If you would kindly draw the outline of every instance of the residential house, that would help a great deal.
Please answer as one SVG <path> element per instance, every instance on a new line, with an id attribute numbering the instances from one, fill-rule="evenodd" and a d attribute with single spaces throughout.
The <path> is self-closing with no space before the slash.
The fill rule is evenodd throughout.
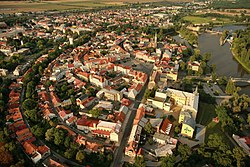
<path id="1" fill-rule="evenodd" d="M 107 85 L 108 87 L 108 80 L 105 78 L 101 76 L 95 75 L 93 75 L 93 74 L 89 76 L 89 79 L 90 83 L 102 88 L 106 87 Z"/>
<path id="2" fill-rule="evenodd" d="M 114 90 L 115 89 L 108 89 L 104 88 L 100 90 L 96 95 L 98 98 L 102 98 L 103 96 L 109 100 L 116 101 L 121 101 L 121 100 L 123 96 L 122 92 Z"/>
<path id="3" fill-rule="evenodd" d="M 74 116 L 70 117 L 70 118 L 66 120 L 66 124 L 70 126 L 71 125 L 72 125 L 77 121 L 77 117 L 75 116 Z"/>

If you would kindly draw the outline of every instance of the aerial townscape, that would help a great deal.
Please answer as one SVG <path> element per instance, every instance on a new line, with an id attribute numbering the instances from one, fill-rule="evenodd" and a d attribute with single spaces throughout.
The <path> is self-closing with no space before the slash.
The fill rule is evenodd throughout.
<path id="1" fill-rule="evenodd" d="M 16 1 L 1 1 L 0 6 L 0 154 L 0 167 L 151 167 L 244 167 L 250 165 L 250 0 L 99 0 L 66 0 L 42 1 L 38 0 L 24 1 Z"/>

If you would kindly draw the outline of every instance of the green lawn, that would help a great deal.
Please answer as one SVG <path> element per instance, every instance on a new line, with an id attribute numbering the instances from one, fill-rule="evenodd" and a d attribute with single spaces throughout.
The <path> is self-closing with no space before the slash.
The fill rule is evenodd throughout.
<path id="1" fill-rule="evenodd" d="M 211 120 L 215 117 L 216 117 L 215 109 L 215 105 L 202 102 L 200 102 L 199 107 L 199 111 L 197 117 L 196 122 L 205 126 L 206 126 L 206 129 L 205 142 L 207 142 L 209 135 L 216 133 L 220 135 L 225 142 L 232 147 L 233 147 L 233 145 L 229 138 L 228 138 L 222 130 L 221 127 L 220 123 L 216 123 Z"/>
<path id="2" fill-rule="evenodd" d="M 193 16 L 185 16 L 183 19 L 187 21 L 193 22 L 191 23 L 193 24 L 197 24 L 208 23 L 212 22 L 216 24 L 217 23 L 231 23 L 232 21 L 228 18 L 216 18 L 216 20 L 213 20 L 213 17 L 209 17 Z"/>
<path id="3" fill-rule="evenodd" d="M 212 104 L 204 103 L 205 102 L 200 102 L 199 107 L 199 111 L 197 117 L 197 123 L 201 124 L 205 126 L 206 126 L 211 122 L 214 117 L 216 117 L 215 108 L 216 107 Z"/>

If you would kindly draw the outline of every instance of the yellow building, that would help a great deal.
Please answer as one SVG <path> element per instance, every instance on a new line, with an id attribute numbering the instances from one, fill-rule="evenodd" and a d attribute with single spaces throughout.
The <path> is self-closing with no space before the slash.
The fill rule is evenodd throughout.
<path id="1" fill-rule="evenodd" d="M 182 125 L 181 134 L 184 136 L 191 138 L 193 137 L 194 129 L 193 127 L 188 124 L 183 123 Z"/>
<path id="2" fill-rule="evenodd" d="M 184 110 L 186 111 L 181 111 L 179 118 L 179 123 L 182 123 L 181 134 L 181 135 L 191 138 L 193 137 L 193 135 L 196 123 L 192 115 L 192 112 L 190 111 Z"/>

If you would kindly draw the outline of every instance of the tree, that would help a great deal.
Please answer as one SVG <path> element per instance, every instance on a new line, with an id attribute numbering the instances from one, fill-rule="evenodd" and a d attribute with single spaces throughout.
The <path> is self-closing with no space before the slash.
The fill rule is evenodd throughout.
<path id="1" fill-rule="evenodd" d="M 181 70 L 185 70 L 186 68 L 186 64 L 183 60 L 182 62 L 181 60 L 180 65 Z"/>
<path id="2" fill-rule="evenodd" d="M 236 146 L 233 150 L 233 156 L 236 160 L 237 164 L 237 167 L 240 167 L 242 165 L 242 161 L 245 157 L 246 156 L 244 152 L 241 148 L 237 146 L 237 148 Z"/>
<path id="3" fill-rule="evenodd" d="M 37 102 L 35 100 L 31 99 L 27 99 L 23 102 L 22 107 L 26 110 L 31 110 L 36 108 L 37 106 Z"/>
<path id="4" fill-rule="evenodd" d="M 154 132 L 154 130 L 151 123 L 149 122 L 147 122 L 144 128 L 145 132 L 150 135 L 152 135 Z"/>
<path id="5" fill-rule="evenodd" d="M 202 59 L 203 61 L 208 62 L 211 58 L 211 53 L 205 53 L 204 55 L 203 53 Z"/>
<path id="6" fill-rule="evenodd" d="M 80 162 L 81 164 L 85 158 L 84 152 L 81 150 L 79 150 L 76 155 L 76 160 Z"/>
<path id="7" fill-rule="evenodd" d="M 250 126 L 250 114 L 248 114 L 248 116 L 247 121 Z"/>
<path id="8" fill-rule="evenodd" d="M 54 135 L 55 129 L 53 126 L 52 128 L 48 129 L 45 134 L 45 139 L 48 141 L 52 141 L 54 139 Z"/>
<path id="9" fill-rule="evenodd" d="M 67 136 L 64 141 L 64 145 L 66 148 L 70 147 L 70 144 L 72 140 L 70 136 Z"/>
<path id="10" fill-rule="evenodd" d="M 221 127 L 224 128 L 226 126 L 231 127 L 233 125 L 233 121 L 232 119 L 228 114 L 226 109 L 224 108 L 226 107 L 221 106 L 217 106 L 215 110 L 220 122 L 221 122 Z"/>
<path id="11" fill-rule="evenodd" d="M 100 116 L 101 114 L 101 110 L 97 108 L 95 109 L 93 109 L 88 112 L 92 115 L 92 116 L 96 118 Z"/>
<path id="12" fill-rule="evenodd" d="M 3 165 L 7 165 L 7 167 L 9 163 L 10 164 L 13 160 L 13 158 L 11 154 L 8 150 L 5 150 L 3 146 L 0 148 L 0 166 L 2 164 Z"/>
<path id="13" fill-rule="evenodd" d="M 38 120 L 37 110 L 35 109 L 31 109 L 33 110 L 26 110 L 24 113 L 25 116 L 29 119 L 34 122 L 37 122 Z"/>
<path id="14" fill-rule="evenodd" d="M 178 149 L 177 149 L 180 154 L 182 158 L 182 160 L 183 162 L 187 160 L 192 153 L 190 147 L 188 145 L 184 144 L 180 144 L 178 147 Z"/>
<path id="15" fill-rule="evenodd" d="M 70 159 L 74 157 L 76 150 L 74 150 L 70 148 L 71 149 L 67 149 L 64 153 L 64 156 L 68 159 Z"/>
<path id="16" fill-rule="evenodd" d="M 31 130 L 33 134 L 37 137 L 42 137 L 44 134 L 44 128 L 38 125 L 36 125 L 32 127 Z"/>
<path id="17" fill-rule="evenodd" d="M 144 157 L 137 156 L 136 155 L 135 160 L 134 166 L 137 167 L 146 167 L 146 163 Z"/>
<path id="18" fill-rule="evenodd" d="M 54 142 L 56 145 L 60 145 L 60 144 L 64 143 L 65 135 L 66 135 L 62 129 L 56 129 L 56 132 L 54 134 Z"/>
<path id="19" fill-rule="evenodd" d="M 176 160 L 175 156 L 171 155 L 163 157 L 160 159 L 161 163 L 161 167 L 174 167 L 175 162 Z"/>

